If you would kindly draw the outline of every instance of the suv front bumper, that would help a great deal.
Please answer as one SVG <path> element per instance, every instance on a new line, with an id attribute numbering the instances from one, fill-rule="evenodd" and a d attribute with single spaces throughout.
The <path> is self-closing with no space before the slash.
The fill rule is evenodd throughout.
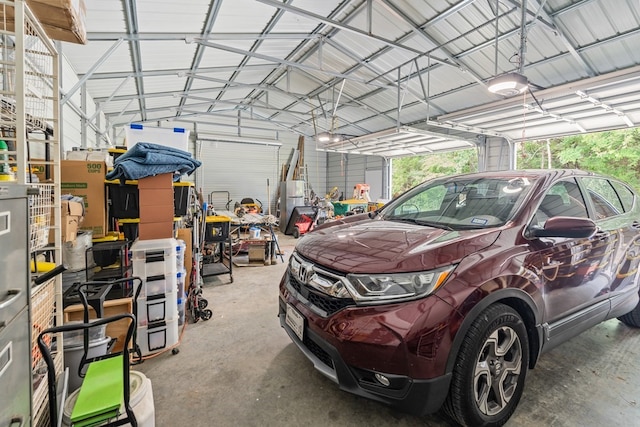
<path id="1" fill-rule="evenodd" d="M 446 398 L 451 378 L 450 373 L 431 379 L 413 379 L 407 376 L 397 375 L 363 369 L 348 365 L 341 356 L 338 350 L 310 328 L 305 326 L 302 342 L 286 322 L 286 303 L 281 295 L 279 299 L 279 316 L 280 324 L 288 334 L 290 338 L 313 364 L 315 369 L 339 385 L 340 389 L 363 397 L 389 405 L 401 411 L 421 416 L 436 412 L 441 406 Z M 377 373 L 381 374 L 390 380 L 390 385 L 385 387 L 373 377 Z"/>

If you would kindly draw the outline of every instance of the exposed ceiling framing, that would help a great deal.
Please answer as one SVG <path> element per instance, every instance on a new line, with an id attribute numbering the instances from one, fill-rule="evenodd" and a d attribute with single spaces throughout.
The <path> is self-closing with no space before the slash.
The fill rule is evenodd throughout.
<path id="1" fill-rule="evenodd" d="M 486 82 L 498 74 L 519 70 L 516 58 L 520 48 L 521 0 L 494 0 L 189 0 L 181 3 L 170 0 L 122 0 L 118 2 L 86 0 L 88 45 L 63 44 L 62 49 L 80 78 L 79 84 L 64 95 L 64 103 L 83 85 L 107 118 L 106 127 L 116 136 L 129 123 L 196 126 L 200 131 L 269 140 L 284 132 L 313 137 L 321 131 L 341 136 L 338 142 L 318 144 L 321 149 L 394 157 L 466 148 L 483 135 L 500 136 L 517 141 L 636 126 L 640 123 L 640 5 L 637 0 L 527 0 L 525 29 L 526 55 L 522 70 L 533 86 L 519 98 L 504 99 L 487 91 Z"/>

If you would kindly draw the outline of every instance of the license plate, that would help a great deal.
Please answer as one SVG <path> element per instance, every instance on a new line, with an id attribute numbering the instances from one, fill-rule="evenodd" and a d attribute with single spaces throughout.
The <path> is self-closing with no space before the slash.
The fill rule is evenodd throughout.
<path id="1" fill-rule="evenodd" d="M 294 332 L 301 341 L 303 340 L 304 328 L 304 318 L 294 307 L 287 303 L 285 322 Z"/>

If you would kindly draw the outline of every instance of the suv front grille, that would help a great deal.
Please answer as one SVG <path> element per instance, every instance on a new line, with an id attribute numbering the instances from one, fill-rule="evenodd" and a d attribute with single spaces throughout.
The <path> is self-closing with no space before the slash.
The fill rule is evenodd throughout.
<path id="1" fill-rule="evenodd" d="M 333 314 L 344 308 L 355 305 L 354 301 L 351 299 L 338 298 L 323 294 L 308 286 L 301 283 L 289 273 L 289 282 L 293 289 L 304 298 L 313 306 L 322 311 L 322 315 L 328 316 Z"/>

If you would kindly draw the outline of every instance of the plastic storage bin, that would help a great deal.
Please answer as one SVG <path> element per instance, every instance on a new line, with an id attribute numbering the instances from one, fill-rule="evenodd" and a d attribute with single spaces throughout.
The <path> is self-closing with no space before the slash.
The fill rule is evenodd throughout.
<path id="1" fill-rule="evenodd" d="M 148 298 L 138 298 L 137 303 L 137 322 L 138 326 L 145 326 L 157 322 L 167 322 L 175 320 L 178 316 L 177 303 L 177 293 L 174 292 L 167 295 L 159 295 Z"/>
<path id="2" fill-rule="evenodd" d="M 139 198 L 138 181 L 134 180 L 127 180 L 124 185 L 118 180 L 104 180 L 108 191 L 108 198 L 110 201 L 110 213 L 113 218 L 135 218 L 139 217 Z"/>
<path id="3" fill-rule="evenodd" d="M 184 151 L 188 151 L 188 144 L 190 131 L 183 128 L 164 128 L 148 126 L 144 126 L 140 124 L 132 124 L 125 130 L 126 144 L 129 149 L 139 142 L 146 142 L 176 148 Z"/>
<path id="4" fill-rule="evenodd" d="M 174 198 L 174 216 L 183 216 L 187 214 L 192 187 L 195 185 L 190 182 L 173 182 Z"/>
<path id="5" fill-rule="evenodd" d="M 184 267 L 185 256 L 186 246 L 185 242 L 182 240 L 178 239 L 177 242 L 178 243 L 176 249 L 176 266 L 178 271 L 180 272 Z"/>
<path id="6" fill-rule="evenodd" d="M 178 245 L 177 240 L 173 238 L 165 239 L 138 240 L 131 246 L 131 255 L 133 267 L 133 276 L 140 277 L 144 282 L 149 277 L 164 275 L 166 277 L 176 277 L 177 272 L 176 263 L 176 249 Z"/>
<path id="7" fill-rule="evenodd" d="M 123 233 L 126 240 L 132 241 L 132 242 L 136 240 L 138 236 L 139 225 L 140 219 L 138 218 L 122 218 L 118 220 L 118 225 L 119 231 Z"/>
<path id="8" fill-rule="evenodd" d="M 182 292 L 184 293 L 186 291 L 185 287 L 186 281 L 186 269 L 185 271 L 183 267 L 180 271 L 178 271 L 176 279 L 177 279 L 177 285 L 176 287 L 179 294 Z"/>
<path id="9" fill-rule="evenodd" d="M 220 242 L 225 241 L 229 238 L 230 222 L 230 218 L 225 216 L 218 215 L 214 216 L 207 216 L 205 220 L 206 225 L 204 238 L 206 242 Z"/>
<path id="10" fill-rule="evenodd" d="M 140 292 L 139 298 L 150 298 L 157 295 L 167 295 L 171 293 L 176 293 L 178 280 L 178 274 L 174 275 L 175 276 L 167 275 L 151 276 L 146 278 L 141 285 L 142 288 Z"/>
<path id="11" fill-rule="evenodd" d="M 177 344 L 178 340 L 178 318 L 171 321 L 155 323 L 144 326 L 138 326 L 137 330 L 136 341 L 140 349 L 142 356 L 154 353 Z"/>

